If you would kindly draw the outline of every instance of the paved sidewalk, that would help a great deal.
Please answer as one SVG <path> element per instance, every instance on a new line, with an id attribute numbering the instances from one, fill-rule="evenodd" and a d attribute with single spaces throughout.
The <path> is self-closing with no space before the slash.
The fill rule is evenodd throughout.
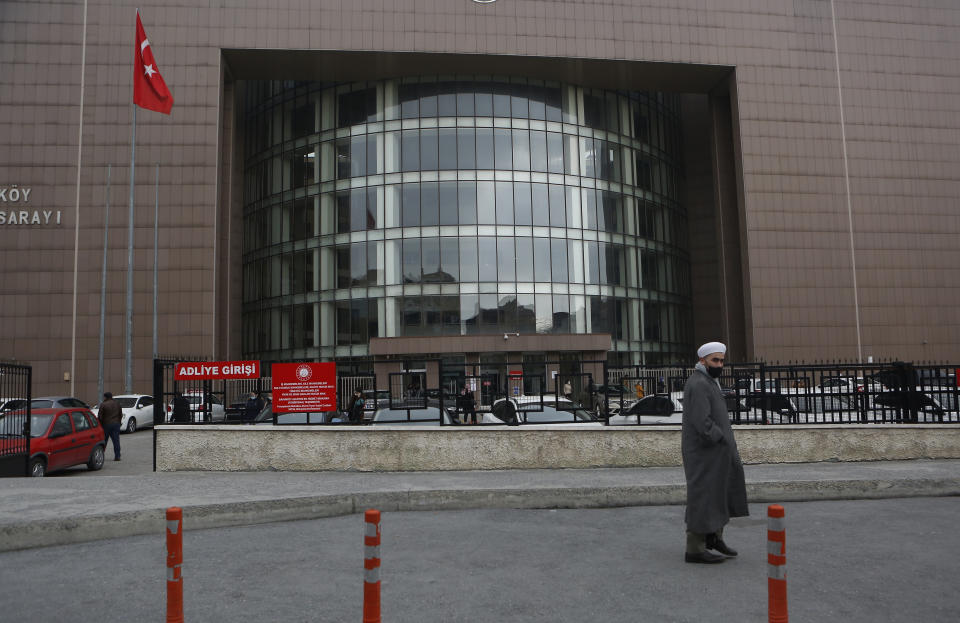
<path id="1" fill-rule="evenodd" d="M 592 508 L 684 504 L 685 490 L 682 467 L 571 470 L 536 470 L 380 473 L 302 472 L 184 472 L 113 476 L 95 473 L 43 479 L 11 478 L 0 480 L 0 551 L 80 542 L 163 531 L 165 507 L 184 507 L 184 526 L 187 530 L 336 516 L 360 512 L 367 508 L 395 511 L 472 509 L 479 508 Z M 960 460 L 919 460 L 882 462 L 745 465 L 750 502 L 771 502 L 960 495 Z"/>

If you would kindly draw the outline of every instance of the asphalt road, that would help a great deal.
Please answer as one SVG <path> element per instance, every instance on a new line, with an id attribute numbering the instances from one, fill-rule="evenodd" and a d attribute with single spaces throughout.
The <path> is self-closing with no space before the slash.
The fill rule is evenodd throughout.
<path id="1" fill-rule="evenodd" d="M 591 510 L 487 510 L 383 514 L 383 620 L 398 623 L 453 622 L 736 621 L 767 621 L 766 506 L 752 505 L 752 517 L 733 520 L 724 537 L 740 551 L 740 557 L 715 566 L 683 563 L 683 507 L 640 507 Z M 960 575 L 960 536 L 955 528 L 960 498 L 944 498 L 794 503 L 786 505 L 789 609 L 791 621 L 898 622 L 954 622 L 960 609 L 956 580 Z M 185 617 L 187 621 L 358 621 L 362 610 L 362 515 L 184 533 Z M 165 555 L 164 534 L 0 554 L 0 619 L 12 621 L 163 621 L 165 610 Z"/>

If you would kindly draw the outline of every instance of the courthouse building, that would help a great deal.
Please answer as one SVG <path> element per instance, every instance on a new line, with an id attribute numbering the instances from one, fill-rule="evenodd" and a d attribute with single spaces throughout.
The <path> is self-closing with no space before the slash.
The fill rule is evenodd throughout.
<path id="1" fill-rule="evenodd" d="M 157 270 L 156 351 L 222 360 L 330 360 L 359 371 L 371 357 L 402 359 L 408 368 L 431 358 L 457 363 L 603 360 L 618 363 L 690 362 L 697 343 L 717 339 L 728 343 L 732 360 L 960 360 L 960 4 L 935 0 L 720 0 L 399 0 L 68 2 L 48 4 L 25 0 L 0 3 L 0 360 L 32 363 L 35 393 L 94 397 L 99 377 L 102 273 L 106 265 L 103 354 L 105 389 L 122 392 L 129 358 L 134 390 L 150 393 L 154 345 L 154 266 Z M 138 6 L 158 69 L 176 100 L 169 115 L 137 109 L 133 198 L 133 262 L 128 259 L 135 14 Z M 127 346 L 127 274 L 133 266 L 132 342 Z"/>

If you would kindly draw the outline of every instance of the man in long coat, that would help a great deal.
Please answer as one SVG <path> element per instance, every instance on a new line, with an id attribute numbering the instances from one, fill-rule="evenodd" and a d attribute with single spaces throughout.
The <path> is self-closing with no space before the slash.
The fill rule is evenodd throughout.
<path id="1" fill-rule="evenodd" d="M 723 541 L 722 532 L 731 517 L 748 516 L 748 510 L 743 468 L 718 379 L 723 370 L 726 348 L 721 342 L 710 342 L 697 349 L 699 361 L 684 387 L 681 449 L 687 488 L 687 501 L 685 517 L 687 528 L 686 563 L 718 563 L 738 554 Z"/>

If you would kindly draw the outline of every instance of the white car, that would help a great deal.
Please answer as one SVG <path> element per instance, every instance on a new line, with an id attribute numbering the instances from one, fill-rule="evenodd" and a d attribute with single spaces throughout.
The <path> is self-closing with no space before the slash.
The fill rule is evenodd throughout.
<path id="1" fill-rule="evenodd" d="M 23 398 L 0 398 L 0 413 L 13 410 L 25 408 L 27 405 L 27 400 Z"/>
<path id="2" fill-rule="evenodd" d="M 579 404 L 563 397 L 557 398 L 552 395 L 524 396 L 498 399 L 494 402 L 490 412 L 478 413 L 482 424 L 548 424 L 552 425 L 591 424 L 602 426 L 592 413 L 586 410 Z"/>
<path id="3" fill-rule="evenodd" d="M 113 398 L 118 402 L 122 410 L 121 432 L 133 433 L 140 428 L 152 427 L 154 423 L 154 402 L 151 395 L 118 395 Z M 90 409 L 99 419 L 99 404 Z"/>

